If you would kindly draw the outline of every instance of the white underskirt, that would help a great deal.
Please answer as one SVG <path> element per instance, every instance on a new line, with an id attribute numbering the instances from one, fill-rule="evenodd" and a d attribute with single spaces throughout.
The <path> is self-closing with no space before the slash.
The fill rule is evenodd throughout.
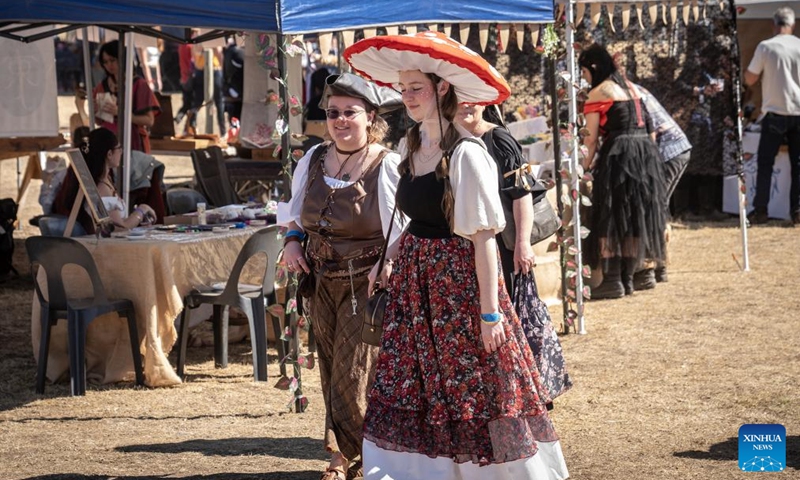
<path id="1" fill-rule="evenodd" d="M 364 439 L 362 452 L 364 480 L 430 480 L 434 479 L 461 480 L 558 480 L 565 479 L 569 476 L 559 442 L 537 443 L 538 453 L 531 457 L 504 463 L 483 466 L 470 462 L 459 464 L 448 458 L 442 457 L 434 458 L 418 453 L 399 452 L 381 449 L 373 442 Z"/>

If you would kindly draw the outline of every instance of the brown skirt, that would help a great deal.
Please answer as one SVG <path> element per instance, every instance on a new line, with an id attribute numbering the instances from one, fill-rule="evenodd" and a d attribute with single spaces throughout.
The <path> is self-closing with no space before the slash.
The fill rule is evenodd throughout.
<path id="1" fill-rule="evenodd" d="M 362 269 L 352 279 L 358 307 L 354 316 L 351 298 L 350 275 L 338 275 L 334 278 L 324 274 L 317 277 L 317 292 L 309 301 L 309 315 L 316 340 L 322 390 L 326 409 L 324 448 L 330 452 L 341 452 L 349 461 L 361 456 L 363 422 L 366 409 L 367 394 L 373 382 L 375 373 L 374 363 L 379 349 L 361 342 L 361 330 L 363 323 L 363 310 L 366 303 L 368 283 L 367 270 Z"/>

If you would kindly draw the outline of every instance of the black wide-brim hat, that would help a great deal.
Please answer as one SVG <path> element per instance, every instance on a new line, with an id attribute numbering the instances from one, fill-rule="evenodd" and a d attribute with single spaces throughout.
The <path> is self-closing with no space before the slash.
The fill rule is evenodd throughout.
<path id="1" fill-rule="evenodd" d="M 329 75 L 326 79 L 325 89 L 319 107 L 323 109 L 327 109 L 328 98 L 333 95 L 347 96 L 361 99 L 376 109 L 380 115 L 403 107 L 402 96 L 395 90 L 391 88 L 379 86 L 357 75 L 349 73 Z"/>

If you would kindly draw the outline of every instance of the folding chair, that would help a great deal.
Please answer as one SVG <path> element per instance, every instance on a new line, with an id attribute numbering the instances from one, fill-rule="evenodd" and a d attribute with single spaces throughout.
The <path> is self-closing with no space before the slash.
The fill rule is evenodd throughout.
<path id="1" fill-rule="evenodd" d="M 266 304 L 275 302 L 275 279 L 277 258 L 282 248 L 282 244 L 278 236 L 278 226 L 272 225 L 257 231 L 244 245 L 237 258 L 224 288 L 221 292 L 211 290 L 210 286 L 196 289 L 184 298 L 184 309 L 181 314 L 178 344 L 177 374 L 183 379 L 188 335 L 188 326 L 187 309 L 196 308 L 203 304 L 214 304 L 213 326 L 215 367 L 227 368 L 228 346 L 229 306 L 239 307 L 248 318 L 252 350 L 255 381 L 267 381 L 267 345 L 266 322 Z M 266 254 L 266 267 L 261 285 L 247 285 L 239 283 L 241 271 L 250 258 L 261 253 Z M 273 326 L 278 337 L 281 332 L 280 321 L 272 316 Z M 286 355 L 284 342 L 278 340 L 278 349 L 281 359 Z"/>
<path id="2" fill-rule="evenodd" d="M 68 319 L 68 346 L 70 365 L 71 395 L 85 395 L 86 382 L 85 353 L 86 330 L 88 326 L 96 317 L 112 312 L 116 312 L 127 319 L 137 385 L 143 385 L 143 372 L 134 307 L 132 301 L 125 299 L 108 299 L 91 253 L 79 242 L 70 238 L 36 236 L 27 238 L 25 244 L 31 263 L 31 272 L 35 279 L 35 264 L 40 265 L 46 272 L 48 297 L 46 301 L 38 283 L 35 281 L 35 288 L 41 307 L 41 330 L 36 387 L 36 393 L 44 393 L 45 376 L 47 366 L 51 328 L 60 319 Z M 62 279 L 63 268 L 71 263 L 84 269 L 88 275 L 92 285 L 92 297 L 80 299 L 68 299 Z"/>
<path id="3" fill-rule="evenodd" d="M 233 188 L 228 175 L 222 151 L 219 147 L 214 146 L 204 149 L 195 149 L 190 152 L 200 191 L 210 203 L 209 206 L 218 207 L 239 203 L 239 199 Z"/>

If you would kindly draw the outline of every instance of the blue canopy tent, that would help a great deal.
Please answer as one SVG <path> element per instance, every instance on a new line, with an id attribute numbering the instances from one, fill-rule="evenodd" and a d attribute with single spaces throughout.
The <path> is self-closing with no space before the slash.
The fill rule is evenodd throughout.
<path id="1" fill-rule="evenodd" d="M 59 33 L 93 25 L 103 26 L 119 32 L 122 40 L 122 33 L 136 33 L 164 38 L 182 42 L 198 43 L 220 37 L 230 30 L 278 32 L 276 0 L 227 0 L 221 8 L 220 2 L 211 0 L 196 0 L 188 4 L 182 0 L 116 0 L 112 2 L 93 0 L 28 0 L 16 2 L 4 2 L 0 7 L 0 37 L 27 42 L 32 42 L 51 37 Z M 120 133 L 125 151 L 124 158 L 130 158 L 130 123 L 124 119 L 130 118 L 132 67 L 132 49 L 119 57 L 121 61 L 127 59 L 123 72 L 126 88 L 123 96 L 120 123 L 123 127 Z M 153 26 L 208 28 L 212 30 L 192 39 L 172 36 L 158 30 Z M 123 174 L 122 192 L 126 202 L 129 189 L 129 176 Z M 126 35 L 125 42 L 129 47 L 132 43 L 132 35 Z M 88 69 L 88 50 L 83 56 Z M 89 109 L 93 111 L 92 100 L 90 96 Z M 40 27 L 55 26 L 45 31 Z"/>
<path id="2" fill-rule="evenodd" d="M 23 0 L 25 1 L 4 2 L 0 7 L 0 22 L 66 24 L 81 25 L 156 26 L 191 27 L 230 30 L 237 30 L 278 32 L 276 0 L 227 0 L 223 2 L 212 0 L 141 0 Z"/>
<path id="3" fill-rule="evenodd" d="M 487 23 L 552 23 L 554 18 L 553 11 L 553 2 L 549 0 L 485 0 L 481 2 L 471 2 L 460 0 L 450 0 L 407 2 L 398 2 L 394 0 L 377 0 L 348 4 L 333 0 L 285 0 L 280 2 L 280 31 L 293 34 L 359 29 L 381 26 L 420 24 Z"/>

